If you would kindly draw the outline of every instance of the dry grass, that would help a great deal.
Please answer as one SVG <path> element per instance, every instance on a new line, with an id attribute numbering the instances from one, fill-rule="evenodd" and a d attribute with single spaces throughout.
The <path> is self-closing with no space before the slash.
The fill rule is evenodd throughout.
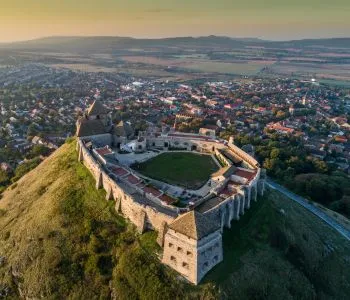
<path id="1" fill-rule="evenodd" d="M 81 264 L 88 264 L 88 259 L 99 259 L 95 253 L 86 250 L 95 234 L 89 231 L 90 221 L 104 223 L 113 224 L 113 230 L 119 227 L 123 229 L 123 219 L 116 217 L 109 205 L 104 199 L 104 192 L 95 190 L 93 180 L 84 167 L 77 162 L 74 144 L 66 144 L 44 162 L 17 182 L 15 187 L 4 192 L 0 205 L 0 209 L 4 212 L 0 219 L 0 255 L 5 257 L 6 264 L 0 268 L 0 286 L 11 286 L 12 293 L 33 297 L 40 295 L 47 297 L 53 296 L 57 293 L 69 295 L 68 289 L 72 289 L 72 293 L 83 281 L 79 282 L 81 274 L 78 269 L 75 274 L 67 274 L 75 271 L 71 268 L 76 262 L 77 258 L 72 256 L 86 255 L 86 260 L 81 260 Z M 93 287 L 101 289 L 101 294 L 105 293 L 107 289 L 100 286 L 104 276 L 98 273 L 95 280 L 87 279 Z M 93 295 L 94 291 L 86 289 L 86 295 Z M 86 243 L 81 242 L 85 235 Z M 66 262 L 70 262 L 71 266 L 66 266 Z"/>
<path id="2" fill-rule="evenodd" d="M 105 200 L 105 193 L 94 189 L 94 180 L 85 167 L 78 163 L 74 142 L 63 146 L 34 170 L 26 175 L 4 193 L 0 205 L 0 293 L 6 287 L 10 288 L 9 298 L 92 299 L 111 299 L 111 290 L 120 298 L 129 299 L 233 299 L 346 299 L 350 292 L 350 245 L 344 238 L 306 210 L 272 190 L 263 200 L 258 202 L 237 222 L 232 223 L 232 229 L 224 232 L 224 261 L 211 271 L 205 280 L 206 282 L 195 289 L 174 278 L 173 273 L 162 266 L 155 257 L 154 252 L 157 248 L 155 241 L 156 234 L 149 233 L 139 238 L 120 216 L 115 214 L 113 203 Z M 215 296 L 214 283 L 221 297 Z"/>

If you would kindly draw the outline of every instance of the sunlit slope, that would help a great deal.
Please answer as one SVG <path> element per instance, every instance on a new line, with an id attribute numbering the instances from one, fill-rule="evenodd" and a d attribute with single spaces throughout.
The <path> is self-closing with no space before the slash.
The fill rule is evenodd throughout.
<path id="1" fill-rule="evenodd" d="M 152 232 L 139 236 L 128 222 L 115 213 L 113 201 L 106 201 L 104 191 L 95 189 L 95 181 L 85 167 L 77 161 L 74 141 L 64 145 L 40 165 L 7 190 L 0 201 L 0 298 L 6 294 L 8 299 L 29 298 L 62 299 L 252 299 L 345 299 L 350 291 L 350 245 L 345 239 L 320 220 L 298 205 L 274 191 L 268 192 L 265 197 L 254 203 L 240 221 L 232 223 L 232 229 L 224 231 L 224 262 L 213 269 L 198 287 L 189 286 L 172 271 L 160 264 L 157 255 L 160 250 L 155 242 L 156 233 Z"/>

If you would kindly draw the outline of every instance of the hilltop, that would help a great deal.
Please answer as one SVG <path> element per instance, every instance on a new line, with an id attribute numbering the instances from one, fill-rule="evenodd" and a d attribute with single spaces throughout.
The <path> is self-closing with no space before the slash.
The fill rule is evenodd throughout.
<path id="1" fill-rule="evenodd" d="M 133 228 L 120 216 L 115 213 L 113 203 L 105 201 L 105 194 L 102 190 L 96 191 L 93 179 L 83 165 L 78 163 L 75 148 L 75 143 L 71 142 L 64 145 L 34 170 L 26 175 L 4 193 L 0 203 L 0 254 L 1 258 L 0 277 L 0 291 L 2 295 L 7 294 L 14 298 L 22 297 L 37 298 L 41 297 L 87 299 L 110 298 L 113 292 L 123 299 L 137 298 L 148 299 L 155 299 L 157 293 L 160 289 L 166 298 L 170 295 L 181 297 L 182 293 L 181 284 L 177 287 L 169 272 L 165 270 L 155 258 L 153 252 L 158 250 L 153 232 L 141 237 L 137 236 Z M 148 268 L 142 267 L 144 262 Z"/>
<path id="2" fill-rule="evenodd" d="M 136 233 L 132 225 L 115 213 L 113 201 L 105 201 L 105 193 L 101 190 L 97 191 L 92 176 L 77 160 L 75 142 L 71 141 L 63 146 L 36 168 L 5 191 L 0 202 L 0 293 L 14 299 L 20 297 L 34 298 L 137 299 L 275 299 L 345 299 L 350 292 L 350 245 L 339 235 L 318 219 L 294 203 L 272 191 L 264 198 L 253 204 L 252 209 L 228 230 L 224 231 L 224 262 L 213 269 L 199 287 L 189 286 L 173 272 L 159 263 L 157 256 L 160 250 L 155 242 L 155 233 L 149 232 L 141 236 Z"/>

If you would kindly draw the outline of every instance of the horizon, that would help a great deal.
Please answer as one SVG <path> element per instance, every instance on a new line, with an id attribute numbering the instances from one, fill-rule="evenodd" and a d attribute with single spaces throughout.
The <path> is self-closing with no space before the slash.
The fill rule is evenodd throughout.
<path id="1" fill-rule="evenodd" d="M 177 36 L 152 37 L 123 36 L 113 35 L 52 35 L 50 36 L 41 36 L 29 39 L 8 41 L 6 42 L 0 42 L 0 44 L 13 44 L 20 43 L 33 42 L 47 39 L 72 38 L 119 38 L 123 39 L 146 40 L 160 40 L 167 39 L 190 38 L 197 39 L 211 37 L 224 38 L 228 38 L 234 40 L 259 40 L 265 42 L 288 42 L 308 40 L 321 40 L 326 39 L 324 40 L 341 39 L 350 39 L 350 35 L 348 36 L 338 36 L 320 37 L 314 38 L 316 37 L 308 37 L 296 39 L 265 39 L 260 37 L 248 36 L 236 37 L 238 36 L 216 35 L 207 35 L 193 36 L 189 35 Z"/>
<path id="2" fill-rule="evenodd" d="M 137 38 L 166 38 L 188 36 L 208 36 L 213 35 L 240 38 L 256 38 L 275 41 L 328 38 L 336 38 L 348 35 L 350 24 L 348 16 L 350 12 L 350 3 L 344 0 L 335 0 L 331 3 L 323 0 L 311 0 L 306 3 L 301 0 L 297 0 L 290 3 L 282 3 L 276 0 L 268 0 L 262 3 L 258 0 L 251 0 L 243 3 L 233 0 L 219 0 L 214 3 L 208 0 L 195 0 L 189 1 L 179 0 L 175 3 L 169 0 L 131 0 L 127 1 L 117 0 L 96 0 L 84 1 L 54 0 L 50 1 L 6 0 L 0 6 L 0 43 L 24 41 L 53 36 L 127 36 Z"/>

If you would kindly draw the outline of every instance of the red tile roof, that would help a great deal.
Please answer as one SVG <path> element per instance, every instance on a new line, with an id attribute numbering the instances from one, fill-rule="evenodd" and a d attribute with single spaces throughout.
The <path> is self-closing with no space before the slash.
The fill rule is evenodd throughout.
<path id="1" fill-rule="evenodd" d="M 235 173 L 234 174 L 234 175 L 244 178 L 246 178 L 249 182 L 254 179 L 254 178 L 256 174 L 256 172 L 251 172 L 240 169 L 237 169 Z"/>
<path id="2" fill-rule="evenodd" d="M 156 197 L 159 197 L 162 193 L 158 190 L 154 188 L 149 186 L 145 186 L 143 189 L 145 192 L 151 194 Z"/>
<path id="3" fill-rule="evenodd" d="M 95 149 L 98 154 L 102 156 L 109 154 L 110 154 L 114 153 L 110 150 L 112 149 L 106 148 L 102 148 L 98 149 Z"/>
<path id="4" fill-rule="evenodd" d="M 128 171 L 122 168 L 118 167 L 111 167 L 112 172 L 116 175 L 119 176 L 123 176 L 127 174 L 128 172 Z"/>
<path id="5" fill-rule="evenodd" d="M 176 202 L 177 200 L 165 194 L 163 194 L 163 195 L 159 197 L 159 199 L 169 205 L 170 205 Z"/>
<path id="6" fill-rule="evenodd" d="M 129 183 L 133 184 L 137 184 L 141 182 L 141 180 L 133 175 L 131 174 L 126 177 L 128 178 L 126 178 Z"/>
<path id="7" fill-rule="evenodd" d="M 227 188 L 229 187 L 227 185 L 220 193 L 220 195 L 225 195 L 229 197 L 230 196 L 237 194 L 237 190 L 235 188 L 231 189 Z"/>

